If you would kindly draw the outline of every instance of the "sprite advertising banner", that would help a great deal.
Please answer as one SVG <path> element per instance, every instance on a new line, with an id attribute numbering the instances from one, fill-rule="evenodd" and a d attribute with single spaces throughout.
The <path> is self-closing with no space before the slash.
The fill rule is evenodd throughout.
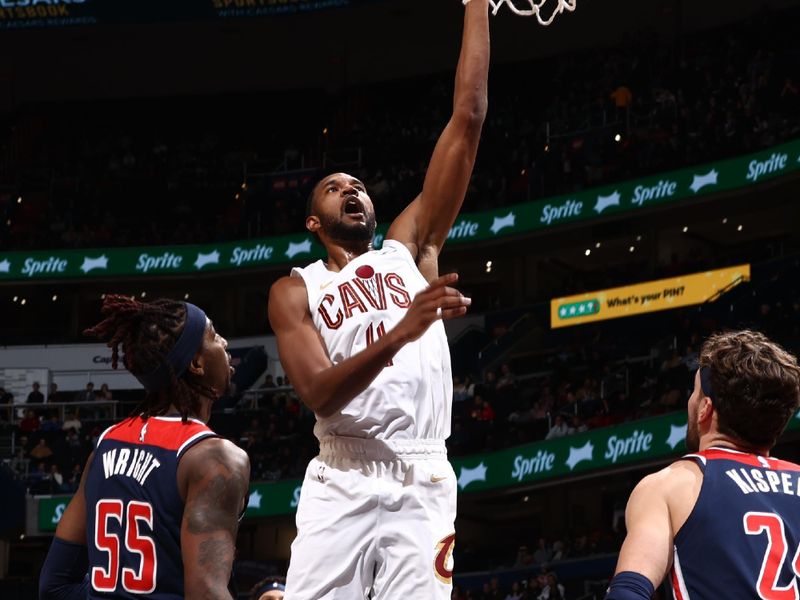
<path id="1" fill-rule="evenodd" d="M 684 454 L 687 419 L 685 411 L 631 422 L 552 440 L 525 445 L 485 454 L 456 458 L 451 461 L 458 480 L 459 493 L 471 493 L 538 483 L 588 472 L 601 472 L 622 465 L 649 460 L 667 459 Z M 265 517 L 291 514 L 295 512 L 299 501 L 302 480 L 286 480 L 269 483 L 252 482 L 245 517 Z M 71 496 L 38 497 L 38 525 L 41 532 L 54 532 Z M 787 430 L 800 430 L 800 411 L 788 425 Z"/>
<path id="2" fill-rule="evenodd" d="M 741 283 L 750 280 L 750 265 L 743 265 L 729 268 L 647 282 L 605 290 L 584 293 L 573 296 L 551 300 L 551 327 L 556 328 L 641 314 L 699 304 L 712 300 Z"/>
<path id="3" fill-rule="evenodd" d="M 632 214 L 643 209 L 663 206 L 720 192 L 744 188 L 800 170 L 800 139 L 756 154 L 574 194 L 541 200 L 481 213 L 468 213 L 460 216 L 449 233 L 448 244 L 490 240 L 542 230 L 569 223 L 584 222 L 614 214 Z M 27 252 L 0 252 L 0 282 L 7 281 L 120 276 L 187 275 L 216 271 L 231 271 L 273 264 L 308 262 L 323 256 L 323 249 L 307 233 L 211 245 Z M 381 246 L 388 225 L 378 227 L 375 244 Z"/>

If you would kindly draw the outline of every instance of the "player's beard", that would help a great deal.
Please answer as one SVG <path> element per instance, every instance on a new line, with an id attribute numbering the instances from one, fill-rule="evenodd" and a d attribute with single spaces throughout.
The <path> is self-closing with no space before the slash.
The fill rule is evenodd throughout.
<path id="1" fill-rule="evenodd" d="M 321 217 L 322 228 L 328 237 L 337 241 L 351 243 L 361 243 L 366 242 L 371 243 L 374 238 L 376 229 L 376 219 L 374 213 L 367 213 L 363 223 L 348 223 L 341 219 L 337 219 L 330 217 Z"/>

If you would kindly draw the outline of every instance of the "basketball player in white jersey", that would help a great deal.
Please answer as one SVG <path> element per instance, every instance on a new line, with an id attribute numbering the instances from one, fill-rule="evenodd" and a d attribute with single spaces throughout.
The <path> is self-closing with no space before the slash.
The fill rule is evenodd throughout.
<path id="1" fill-rule="evenodd" d="M 438 256 L 462 204 L 472 172 L 486 111 L 489 58 L 488 0 L 472 0 L 467 4 L 462 48 L 456 76 L 453 114 L 434 150 L 421 193 L 391 225 L 381 250 L 372 250 L 376 222 L 374 208 L 362 182 L 344 173 L 330 175 L 317 184 L 310 199 L 306 227 L 320 238 L 329 256 L 276 282 L 270 292 L 269 319 L 277 337 L 281 363 L 304 403 L 316 413 L 320 453 L 307 468 L 297 514 L 298 536 L 294 542 L 286 587 L 286 600 L 450 598 L 457 480 L 447 459 L 444 441 L 450 434 L 452 384 L 448 344 L 441 319 L 464 315 L 470 302 L 454 289 L 455 275 L 438 276 Z"/>

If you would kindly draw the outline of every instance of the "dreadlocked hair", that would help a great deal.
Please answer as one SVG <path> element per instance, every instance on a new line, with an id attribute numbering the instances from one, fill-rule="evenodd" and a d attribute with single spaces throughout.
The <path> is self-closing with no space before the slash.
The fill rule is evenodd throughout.
<path id="1" fill-rule="evenodd" d="M 197 412 L 200 404 L 200 396 L 215 397 L 216 391 L 205 385 L 195 376 L 188 371 L 178 378 L 173 368 L 167 362 L 167 355 L 178 339 L 185 325 L 186 311 L 184 303 L 168 299 L 157 299 L 151 302 L 140 302 L 131 297 L 119 295 L 106 295 L 101 310 L 104 320 L 83 332 L 87 336 L 102 340 L 112 351 L 112 368 L 117 369 L 121 348 L 123 353 L 122 362 L 126 369 L 135 375 L 147 375 L 165 363 L 169 369 L 170 381 L 168 388 L 157 392 L 147 391 L 143 400 L 133 412 L 145 418 L 166 414 L 171 404 L 177 408 L 185 423 L 190 413 Z"/>

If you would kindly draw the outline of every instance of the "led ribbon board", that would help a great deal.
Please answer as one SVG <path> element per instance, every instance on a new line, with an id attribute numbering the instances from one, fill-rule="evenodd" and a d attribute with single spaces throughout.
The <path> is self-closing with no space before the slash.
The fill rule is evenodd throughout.
<path id="1" fill-rule="evenodd" d="M 750 280 L 750 265 L 740 265 L 735 267 L 652 281 L 621 287 L 598 291 L 588 292 L 573 296 L 551 300 L 551 328 L 557 328 L 642 314 L 705 303 L 713 300 L 742 282 Z"/>
<path id="2" fill-rule="evenodd" d="M 623 465 L 650 460 L 667 460 L 686 452 L 685 443 L 687 417 L 684 411 L 589 431 L 561 438 L 523 445 L 489 453 L 453 458 L 451 462 L 456 475 L 459 493 L 469 493 L 536 484 L 560 478 L 567 479 L 580 473 L 600 473 Z M 291 479 L 274 482 L 251 482 L 246 518 L 294 514 L 298 505 L 302 480 Z M 39 533 L 54 532 L 71 496 L 38 497 L 29 498 L 29 510 L 36 510 Z M 787 431 L 800 431 L 800 411 L 787 425 Z"/>
<path id="3" fill-rule="evenodd" d="M 800 139 L 754 154 L 585 191 L 580 193 L 544 199 L 479 213 L 465 213 L 459 216 L 449 233 L 447 245 L 490 241 L 594 221 L 611 216 L 628 216 L 650 209 L 662 209 L 681 202 L 690 204 L 702 197 L 726 191 L 742 190 L 769 180 L 800 171 Z M 274 264 L 305 264 L 324 256 L 324 250 L 307 232 L 286 236 L 255 239 L 197 246 L 185 245 L 180 246 L 20 252 L 0 250 L 0 281 L 37 280 L 120 276 L 191 275 L 213 271 L 234 271 Z M 389 225 L 383 224 L 377 228 L 375 246 L 380 247 Z"/>

